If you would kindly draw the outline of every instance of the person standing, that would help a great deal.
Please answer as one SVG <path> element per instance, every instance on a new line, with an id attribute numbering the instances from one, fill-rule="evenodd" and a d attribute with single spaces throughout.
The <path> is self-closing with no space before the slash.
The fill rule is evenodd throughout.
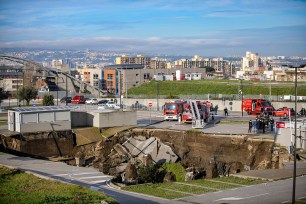
<path id="1" fill-rule="evenodd" d="M 274 129 L 274 120 L 271 116 L 270 121 L 270 127 L 271 133 Z"/>
<path id="2" fill-rule="evenodd" d="M 228 111 L 227 106 L 224 110 L 225 117 L 226 116 L 228 116 Z"/>
<path id="3" fill-rule="evenodd" d="M 252 131 L 253 124 L 252 120 L 249 120 L 249 126 L 248 133 L 251 133 Z"/>
<path id="4" fill-rule="evenodd" d="M 214 109 L 215 113 L 215 115 L 217 115 L 218 107 L 218 105 L 216 105 Z"/>

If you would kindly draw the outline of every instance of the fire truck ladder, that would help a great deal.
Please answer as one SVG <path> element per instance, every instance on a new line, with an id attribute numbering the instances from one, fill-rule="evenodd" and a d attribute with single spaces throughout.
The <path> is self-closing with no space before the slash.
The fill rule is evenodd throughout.
<path id="1" fill-rule="evenodd" d="M 195 101 L 189 100 L 189 104 L 191 109 L 192 115 L 192 128 L 202 128 L 204 127 L 204 123 L 202 119 L 201 118 L 199 110 L 197 105 Z"/>

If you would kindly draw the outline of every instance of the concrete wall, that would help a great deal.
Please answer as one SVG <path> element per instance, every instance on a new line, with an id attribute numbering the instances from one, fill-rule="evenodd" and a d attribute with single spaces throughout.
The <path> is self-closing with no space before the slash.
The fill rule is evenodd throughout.
<path id="1" fill-rule="evenodd" d="M 79 112 L 73 111 L 71 113 L 72 127 L 78 127 L 91 126 L 101 128 L 105 127 L 122 126 L 126 126 L 137 125 L 137 115 L 135 111 L 123 111 L 101 112 L 96 111 L 88 112 Z"/>
<path id="2" fill-rule="evenodd" d="M 224 108 L 227 107 L 229 111 L 241 111 L 241 100 L 235 100 L 231 101 L 227 100 L 226 101 L 218 100 L 210 100 L 210 102 L 212 102 L 214 106 L 218 104 L 219 110 L 223 111 Z M 141 104 L 147 106 L 148 106 L 148 102 L 152 102 L 152 109 L 155 110 L 156 110 L 157 106 L 157 99 L 129 99 L 123 98 L 122 101 L 124 104 L 129 106 L 133 104 L 137 101 Z M 287 107 L 294 108 L 294 102 L 272 102 L 272 105 L 277 109 L 283 107 Z M 176 99 L 160 99 L 159 98 L 158 103 L 161 111 L 164 104 L 164 103 L 168 101 L 174 100 Z M 302 107 L 306 108 L 306 102 L 298 102 L 297 105 L 297 110 L 300 111 Z M 230 102 L 232 102 L 232 105 L 230 105 Z"/>
<path id="3" fill-rule="evenodd" d="M 53 122 L 48 122 L 32 123 L 22 124 L 20 127 L 20 131 L 21 133 L 36 132 L 55 131 L 70 130 L 71 128 L 71 121 L 57 121 Z"/>
<path id="4" fill-rule="evenodd" d="M 100 128 L 104 127 L 121 126 L 130 126 L 137 125 L 137 113 L 134 111 L 115 111 L 117 112 L 99 113 L 94 113 L 92 114 L 96 116 L 99 115 L 99 116 L 99 120 L 94 120 L 94 127 L 98 127 Z M 97 118 L 98 118 L 98 117 L 94 117 Z"/>

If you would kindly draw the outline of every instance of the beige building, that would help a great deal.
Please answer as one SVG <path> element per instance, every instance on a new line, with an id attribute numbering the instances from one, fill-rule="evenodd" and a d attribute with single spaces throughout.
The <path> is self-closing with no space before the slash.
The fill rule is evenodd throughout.
<path id="1" fill-rule="evenodd" d="M 282 71 L 278 71 L 280 72 L 275 73 L 275 80 L 277 81 L 281 81 L 294 82 L 295 80 L 295 69 L 293 68 L 288 68 Z M 297 81 L 300 82 L 305 82 L 306 80 L 306 67 L 302 68 L 297 69 Z"/>
<path id="2" fill-rule="evenodd" d="M 222 58 L 203 58 L 197 55 L 195 55 L 191 60 L 189 59 L 181 59 L 174 62 L 174 68 L 179 69 L 192 68 L 211 67 L 215 69 L 215 76 L 222 78 L 225 77 L 230 77 L 234 75 L 235 73 L 235 66 L 231 62 L 227 61 Z"/>
<path id="3" fill-rule="evenodd" d="M 144 65 L 145 68 L 150 68 L 151 63 L 151 59 L 150 57 L 146 57 L 143 55 L 138 55 L 135 57 L 131 57 L 128 55 L 122 55 L 121 57 L 117 57 L 115 61 L 117 65 L 118 64 L 137 64 Z"/>
<path id="4" fill-rule="evenodd" d="M 246 57 L 243 57 L 242 62 L 242 71 L 248 72 L 252 72 L 256 71 L 255 72 L 259 70 L 259 67 L 260 59 L 258 55 L 258 53 L 254 53 L 247 51 L 246 53 Z"/>

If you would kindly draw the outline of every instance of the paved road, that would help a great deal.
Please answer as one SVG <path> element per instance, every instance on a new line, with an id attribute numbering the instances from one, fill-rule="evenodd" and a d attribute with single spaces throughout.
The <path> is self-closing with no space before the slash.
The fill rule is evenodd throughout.
<path id="1" fill-rule="evenodd" d="M 288 179 L 286 180 L 282 180 L 269 183 L 262 184 L 245 187 L 224 191 L 218 191 L 218 192 L 195 196 L 182 199 L 178 200 L 182 202 L 197 204 L 195 203 L 233 203 L 237 204 L 239 203 L 243 204 L 247 203 L 250 204 L 267 203 L 272 204 L 277 203 L 281 203 L 292 200 L 292 179 Z M 306 176 L 298 177 L 296 181 L 296 199 L 302 198 L 306 198 Z"/>
<path id="2" fill-rule="evenodd" d="M 130 193 L 115 189 L 109 186 L 107 183 L 112 177 L 104 174 L 93 168 L 85 167 L 79 167 L 66 165 L 65 163 L 59 162 L 55 162 L 27 157 L 22 157 L 0 152 L 0 164 L 17 168 L 24 170 L 43 177 L 50 178 L 69 183 L 76 184 L 82 186 L 105 193 L 109 196 L 114 198 L 121 203 L 133 204 L 136 203 L 142 203 L 147 204 L 168 202 L 166 200 L 139 194 Z"/>

